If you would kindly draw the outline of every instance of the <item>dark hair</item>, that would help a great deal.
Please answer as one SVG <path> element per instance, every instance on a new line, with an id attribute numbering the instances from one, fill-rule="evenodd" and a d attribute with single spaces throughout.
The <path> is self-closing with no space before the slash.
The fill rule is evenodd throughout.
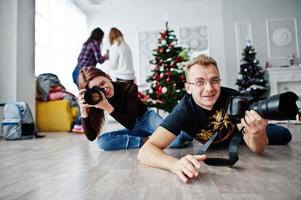
<path id="1" fill-rule="evenodd" d="M 95 67 L 83 67 L 80 71 L 79 78 L 78 76 L 79 89 L 88 89 L 88 85 L 90 81 L 96 77 L 100 76 L 108 78 L 110 80 L 111 80 L 110 76 L 101 70 Z M 92 107 L 88 108 L 88 120 L 90 121 L 93 128 L 93 129 L 98 131 L 99 133 L 102 128 L 104 123 L 104 111 L 101 109 L 100 109 Z"/>
<path id="2" fill-rule="evenodd" d="M 96 28 L 92 31 L 90 36 L 86 42 L 85 43 L 85 44 L 91 41 L 95 40 L 99 42 L 100 43 L 102 42 L 104 34 L 103 30 L 98 27 L 99 28 Z"/>

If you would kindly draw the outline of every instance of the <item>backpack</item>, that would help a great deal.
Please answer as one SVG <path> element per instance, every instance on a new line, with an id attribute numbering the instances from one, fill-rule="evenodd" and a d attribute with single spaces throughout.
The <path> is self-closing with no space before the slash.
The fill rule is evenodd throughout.
<path id="1" fill-rule="evenodd" d="M 29 106 L 24 102 L 18 102 L 14 103 L 7 103 L 4 105 L 3 114 L 3 119 L 1 124 L 2 128 L 2 133 L 3 137 L 7 140 L 12 140 L 29 139 L 33 138 L 36 134 L 37 133 L 34 121 Z"/>
<path id="2" fill-rule="evenodd" d="M 5 103 L 4 105 L 4 103 L 0 103 L 0 139 L 4 138 L 3 137 L 2 130 L 2 126 L 1 126 L 3 118 L 3 111 Z"/>

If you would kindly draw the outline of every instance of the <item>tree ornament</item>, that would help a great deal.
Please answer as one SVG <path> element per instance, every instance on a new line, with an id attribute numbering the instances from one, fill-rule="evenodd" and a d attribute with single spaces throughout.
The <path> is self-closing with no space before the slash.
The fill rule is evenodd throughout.
<path id="1" fill-rule="evenodd" d="M 181 56 L 177 56 L 176 61 L 178 62 L 182 62 L 183 60 Z"/>
<path id="2" fill-rule="evenodd" d="M 167 31 L 163 31 L 165 32 L 161 33 L 161 37 L 163 38 L 167 36 L 168 32 L 167 34 Z"/>
<path id="3" fill-rule="evenodd" d="M 159 47 L 158 51 L 161 53 L 165 52 L 164 51 L 164 48 L 163 47 Z"/>
<path id="4" fill-rule="evenodd" d="M 163 94 L 162 93 L 162 87 L 160 86 L 158 86 L 156 90 L 156 94 L 159 95 Z"/>
<path id="5" fill-rule="evenodd" d="M 170 82 L 170 78 L 168 76 L 166 79 L 166 84 L 169 84 Z"/>
<path id="6" fill-rule="evenodd" d="M 169 77 L 170 75 L 171 77 L 171 71 L 168 71 L 164 74 Z"/>

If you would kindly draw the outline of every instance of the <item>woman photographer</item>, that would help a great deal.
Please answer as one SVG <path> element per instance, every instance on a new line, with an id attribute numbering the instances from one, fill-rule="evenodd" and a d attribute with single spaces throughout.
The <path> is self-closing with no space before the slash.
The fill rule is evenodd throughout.
<path id="1" fill-rule="evenodd" d="M 77 64 L 72 73 L 73 82 L 75 83 L 78 88 L 78 78 L 79 72 L 82 67 L 96 67 L 97 63 L 101 64 L 105 62 L 109 58 L 107 54 L 103 55 L 101 53 L 101 47 L 103 39 L 104 34 L 103 30 L 99 28 L 95 28 L 91 33 L 90 37 L 85 41 L 83 45 L 80 53 L 78 57 Z M 82 128 L 80 116 L 79 115 L 76 121 L 72 130 L 72 132 L 76 132 L 81 133 L 83 132 L 83 128 Z"/>
<path id="2" fill-rule="evenodd" d="M 138 97 L 138 92 L 137 85 L 121 82 L 112 82 L 110 77 L 104 72 L 97 68 L 91 67 L 83 67 L 80 71 L 78 80 L 80 90 L 78 100 L 80 105 L 82 122 L 85 134 L 90 141 L 97 139 L 97 143 L 100 148 L 106 150 L 113 150 L 135 148 L 141 147 L 147 139 L 163 121 L 162 117 L 147 107 Z M 125 127 L 125 129 L 104 133 L 99 136 L 101 130 L 104 124 L 104 112 L 106 112 L 112 116 L 118 122 Z M 94 105 L 87 104 L 86 101 L 89 95 L 84 96 L 86 91 L 94 87 L 94 86 L 102 88 L 104 92 L 99 92 L 102 96 L 101 101 Z M 91 95 L 90 98 L 94 98 Z"/>

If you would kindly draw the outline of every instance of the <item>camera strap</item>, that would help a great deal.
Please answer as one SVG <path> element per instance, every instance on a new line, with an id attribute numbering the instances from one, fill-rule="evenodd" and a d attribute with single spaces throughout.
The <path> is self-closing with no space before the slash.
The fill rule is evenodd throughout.
<path id="1" fill-rule="evenodd" d="M 232 167 L 239 159 L 238 152 L 238 148 L 242 140 L 242 136 L 241 132 L 236 132 L 233 136 L 229 145 L 229 159 L 223 158 L 208 158 L 204 161 L 207 165 L 216 166 L 227 166 Z"/>
<path id="2" fill-rule="evenodd" d="M 216 166 L 227 166 L 232 167 L 239 159 L 238 152 L 238 148 L 242 139 L 242 131 L 235 131 L 235 132 L 229 144 L 229 159 L 223 158 L 208 158 L 205 160 L 204 161 L 207 165 Z M 227 107 L 223 113 L 221 118 L 219 121 L 219 126 L 216 130 L 215 128 L 215 133 L 207 140 L 205 144 L 202 145 L 198 152 L 199 154 L 203 154 L 207 151 L 209 147 L 220 132 L 220 128 L 224 119 L 228 105 Z M 226 104 L 229 105 L 229 103 Z"/>
<path id="3" fill-rule="evenodd" d="M 218 134 L 220 132 L 216 131 L 215 134 L 210 137 L 209 138 L 206 142 L 206 143 L 202 145 L 198 152 L 198 154 L 204 154 L 207 150 Z"/>

